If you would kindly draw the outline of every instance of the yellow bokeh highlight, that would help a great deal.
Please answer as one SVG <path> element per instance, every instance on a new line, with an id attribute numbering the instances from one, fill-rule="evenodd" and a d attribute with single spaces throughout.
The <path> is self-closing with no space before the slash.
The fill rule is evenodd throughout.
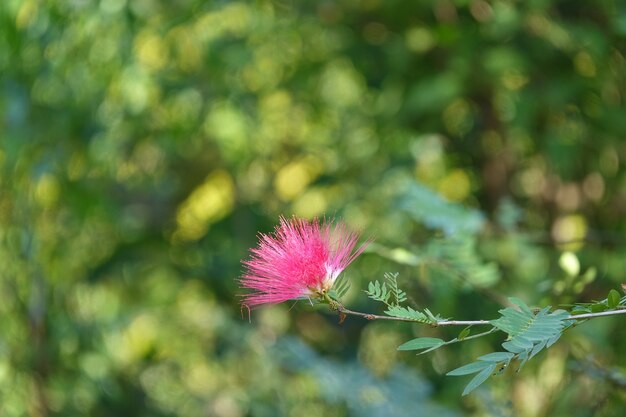
<path id="1" fill-rule="evenodd" d="M 563 252 L 559 259 L 558 263 L 562 270 L 566 272 L 569 276 L 574 277 L 579 274 L 581 269 L 580 262 L 578 258 L 575 253 L 568 251 Z"/>
<path id="2" fill-rule="evenodd" d="M 215 365 L 210 366 L 207 363 L 199 362 L 185 372 L 183 381 L 188 390 L 197 395 L 208 395 L 214 393 L 220 386 L 219 369 L 215 369 Z"/>
<path id="3" fill-rule="evenodd" d="M 436 40 L 434 36 L 428 28 L 422 27 L 413 27 L 407 31 L 406 36 L 406 43 L 409 50 L 419 53 L 424 53 L 428 51 L 433 48 L 436 44 Z"/>
<path id="4" fill-rule="evenodd" d="M 235 201 L 235 189 L 233 181 L 231 177 L 226 171 L 219 170 L 211 173 L 202 184 L 198 186 L 180 206 L 177 213 L 177 229 L 174 236 L 182 240 L 196 240 L 205 235 L 210 225 L 221 219 L 231 212 Z"/>
<path id="5" fill-rule="evenodd" d="M 109 344 L 109 349 L 112 349 L 113 357 L 123 363 L 133 363 L 145 356 L 153 349 L 159 332 L 159 323 L 154 317 L 147 314 L 142 314 L 135 318 L 129 326 L 124 331 L 120 338 L 119 336 L 112 339 Z"/>
<path id="6" fill-rule="evenodd" d="M 232 160 L 237 160 L 247 147 L 248 129 L 247 115 L 231 103 L 226 101 L 221 101 L 214 104 L 208 113 L 203 124 L 203 129 L 205 133 L 215 140 L 220 149 L 221 154 L 227 159 Z"/>
<path id="7" fill-rule="evenodd" d="M 280 198 L 285 201 L 290 201 L 302 193 L 307 187 L 319 174 L 321 170 L 321 163 L 312 157 L 310 157 L 291 162 L 281 168 L 277 173 L 274 182 L 274 186 L 277 193 Z"/>
<path id="8" fill-rule="evenodd" d="M 228 4 L 218 11 L 212 11 L 205 14 L 198 19 L 194 26 L 196 36 L 203 41 L 210 41 L 224 34 L 241 35 L 246 32 L 250 26 L 252 12 L 248 6 L 240 2 L 234 2 Z"/>
<path id="9" fill-rule="evenodd" d="M 320 92 L 323 99 L 332 106 L 341 107 L 348 107 L 356 105 L 362 100 L 364 93 L 364 81 L 362 75 L 358 72 L 350 61 L 343 59 L 336 60 L 328 64 L 323 73 L 320 80 Z"/>
<path id="10" fill-rule="evenodd" d="M 168 61 L 169 51 L 166 44 L 161 37 L 154 33 L 146 32 L 142 32 L 135 37 L 134 48 L 134 52 L 136 57 L 141 64 L 148 69 L 154 71 L 161 69 L 166 65 Z"/>
<path id="11" fill-rule="evenodd" d="M 189 72 L 200 69 L 202 65 L 203 49 L 203 45 L 202 44 L 195 35 L 194 29 L 187 26 L 181 26 L 173 29 L 168 33 L 167 38 L 169 44 L 172 49 L 175 61 L 177 65 L 182 71 Z"/>
<path id="12" fill-rule="evenodd" d="M 272 57 L 261 53 L 263 51 L 256 51 L 254 61 L 243 69 L 241 76 L 242 80 L 250 91 L 258 91 L 264 88 L 269 89 L 278 85 L 282 79 L 283 73 L 283 66 Z"/>
<path id="13" fill-rule="evenodd" d="M 560 249 L 573 252 L 580 249 L 584 244 L 584 239 L 587 233 L 588 227 L 586 219 L 580 215 L 573 214 L 571 215 L 567 215 L 557 218 L 552 226 L 551 233 L 553 240 L 557 242 Z"/>
<path id="14" fill-rule="evenodd" d="M 125 69 L 121 74 L 118 79 L 113 82 L 111 86 L 111 98 L 118 96 L 122 99 L 129 111 L 135 115 L 145 110 L 151 104 L 159 101 L 161 94 L 160 87 L 142 66 L 133 65 Z"/>
<path id="15" fill-rule="evenodd" d="M 38 6 L 36 1 L 26 1 L 22 3 L 22 4 L 17 13 L 15 22 L 17 29 L 23 29 L 27 27 L 36 15 L 37 13 Z"/>
<path id="16" fill-rule="evenodd" d="M 311 218 L 320 216 L 325 212 L 328 205 L 327 199 L 323 191 L 319 189 L 310 189 L 295 200 L 292 209 L 293 213 L 297 216 L 304 218 Z"/>
<path id="17" fill-rule="evenodd" d="M 56 178 L 50 174 L 46 174 L 41 176 L 37 183 L 35 187 L 35 194 L 34 192 L 35 199 L 41 206 L 46 207 L 50 207 L 54 205 L 57 201 L 59 196 L 60 191 L 60 187 L 58 182 Z"/>
<path id="18" fill-rule="evenodd" d="M 462 169 L 455 169 L 446 175 L 438 184 L 438 191 L 450 201 L 463 201 L 469 194 L 471 190 L 471 183 L 467 174 Z"/>
<path id="19" fill-rule="evenodd" d="M 513 91 L 518 90 L 523 87 L 529 82 L 529 78 L 523 74 L 517 71 L 507 71 L 502 75 L 501 80 L 502 84 L 508 89 Z"/>

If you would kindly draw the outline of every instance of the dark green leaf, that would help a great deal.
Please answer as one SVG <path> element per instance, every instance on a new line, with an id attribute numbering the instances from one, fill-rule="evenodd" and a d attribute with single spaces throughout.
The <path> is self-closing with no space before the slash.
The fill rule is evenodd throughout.
<path id="1" fill-rule="evenodd" d="M 471 331 L 471 327 L 469 326 L 465 328 L 459 333 L 458 337 L 458 340 L 462 340 L 466 338 L 469 335 Z"/>
<path id="2" fill-rule="evenodd" d="M 613 309 L 615 308 L 619 305 L 621 297 L 619 293 L 615 289 L 611 289 L 607 297 L 607 301 L 609 309 Z"/>

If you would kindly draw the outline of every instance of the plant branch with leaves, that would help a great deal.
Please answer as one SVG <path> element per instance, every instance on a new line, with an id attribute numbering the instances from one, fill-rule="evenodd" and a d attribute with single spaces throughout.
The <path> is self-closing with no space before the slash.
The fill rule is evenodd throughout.
<path id="1" fill-rule="evenodd" d="M 377 280 L 370 282 L 365 292 L 370 299 L 385 304 L 384 316 L 356 311 L 346 308 L 339 299 L 348 291 L 348 282 L 343 280 L 338 284 L 339 291 L 332 291 L 325 295 L 324 301 L 328 303 L 331 309 L 338 311 L 344 321 L 346 315 L 363 317 L 368 320 L 388 320 L 426 324 L 434 327 L 453 326 L 466 326 L 456 338 L 446 341 L 438 338 L 428 337 L 415 338 L 399 346 L 397 350 L 416 350 L 423 354 L 451 344 L 467 341 L 499 332 L 504 332 L 508 336 L 502 344 L 504 351 L 490 353 L 479 357 L 476 361 L 448 372 L 448 376 L 461 376 L 475 374 L 463 391 L 463 395 L 467 395 L 483 383 L 491 376 L 499 373 L 513 363 L 517 363 L 518 370 L 541 351 L 553 345 L 566 330 L 581 322 L 600 317 L 626 314 L 626 296 L 621 297 L 617 290 L 611 290 L 606 299 L 595 303 L 576 304 L 569 312 L 563 309 L 552 310 L 550 306 L 537 310 L 532 309 L 518 298 L 512 297 L 508 299 L 513 306 L 499 310 L 500 317 L 492 320 L 449 320 L 433 313 L 428 309 L 419 310 L 403 304 L 407 301 L 406 292 L 399 288 L 397 281 L 398 273 L 386 273 L 382 282 Z M 492 326 L 489 330 L 471 335 L 471 328 L 477 325 Z"/>
<path id="2" fill-rule="evenodd" d="M 480 356 L 475 361 L 448 372 L 450 376 L 474 375 L 465 388 L 463 395 L 470 393 L 492 376 L 511 366 L 521 368 L 534 357 L 557 342 L 564 332 L 583 322 L 595 318 L 626 314 L 626 298 L 613 288 L 602 301 L 565 305 L 555 310 L 550 306 L 534 309 L 517 297 L 506 298 L 490 290 L 489 286 L 500 280 L 498 268 L 492 263 L 485 263 L 476 251 L 477 242 L 476 235 L 481 217 L 470 213 L 462 223 L 446 223 L 450 235 L 442 239 L 434 239 L 419 257 L 406 250 L 390 250 L 379 245 L 373 245 L 372 251 L 399 263 L 412 266 L 434 265 L 437 269 L 442 267 L 461 282 L 496 300 L 505 306 L 494 319 L 476 320 L 459 320 L 446 318 L 427 309 L 409 305 L 407 292 L 398 285 L 398 273 L 385 273 L 383 279 L 369 282 L 364 294 L 383 306 L 383 314 L 366 313 L 348 308 L 342 301 L 351 285 L 341 272 L 370 244 L 370 240 L 357 247 L 358 235 L 347 230 L 345 224 L 325 221 L 282 218 L 273 235 L 261 235 L 259 246 L 251 251 L 252 257 L 244 263 L 246 271 L 241 280 L 242 287 L 253 291 L 244 296 L 242 306 L 246 307 L 297 299 L 326 304 L 339 314 L 341 323 L 350 315 L 370 320 L 381 320 L 421 324 L 433 327 L 463 326 L 457 337 L 447 340 L 431 337 L 419 337 L 401 344 L 398 349 L 404 351 L 417 351 L 422 354 L 453 344 L 469 341 L 500 332 L 505 334 L 501 350 Z M 463 217 L 458 208 L 453 210 L 442 202 L 437 202 L 437 212 L 449 212 L 457 217 Z M 571 254 L 562 258 L 567 270 L 574 271 L 579 269 L 572 261 L 576 257 Z M 473 228 L 473 233 L 456 233 L 451 227 L 469 227 Z M 472 334 L 474 326 L 480 326 L 482 331 Z M 441 226 L 439 217 L 434 217 L 433 224 Z M 424 193 L 420 191 L 416 197 L 422 198 Z M 409 201 L 411 208 L 416 203 Z"/>

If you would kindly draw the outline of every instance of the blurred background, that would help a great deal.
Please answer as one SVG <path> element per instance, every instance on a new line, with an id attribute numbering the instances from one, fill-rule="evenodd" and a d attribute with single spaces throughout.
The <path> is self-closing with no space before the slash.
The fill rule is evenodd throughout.
<path id="1" fill-rule="evenodd" d="M 353 285 L 344 302 L 356 310 L 380 313 L 381 308 L 365 298 L 366 283 L 394 271 L 414 306 L 459 319 L 494 319 L 510 294 L 536 307 L 598 300 L 625 281 L 626 253 L 626 5 L 621 1 L 495 0 L 438 0 L 427 2 L 367 0 L 315 1 L 3 0 L 0 6 L 0 416 L 433 416 L 623 416 L 626 400 L 626 328 L 623 317 L 599 319 L 575 329 L 516 374 L 514 370 L 492 379 L 468 398 L 459 396 L 468 378 L 444 377 L 446 372 L 500 347 L 501 334 L 456 345 L 422 356 L 396 351 L 398 345 L 416 336 L 454 338 L 459 330 L 373 322 L 350 317 L 341 325 L 336 314 L 301 302 L 241 312 L 237 279 L 258 233 L 272 231 L 279 215 L 338 217 L 377 242 L 346 271 Z"/>

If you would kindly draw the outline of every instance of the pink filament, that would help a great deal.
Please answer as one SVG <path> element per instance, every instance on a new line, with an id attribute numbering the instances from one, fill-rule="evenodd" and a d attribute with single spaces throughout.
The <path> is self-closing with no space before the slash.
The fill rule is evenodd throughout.
<path id="1" fill-rule="evenodd" d="M 252 306 L 267 303 L 275 304 L 289 300 L 307 298 L 330 288 L 339 274 L 363 251 L 369 242 L 363 244 L 354 251 L 359 235 L 349 231 L 343 222 L 334 225 L 326 221 L 320 224 L 317 219 L 310 221 L 294 218 L 290 220 L 280 217 L 280 223 L 272 235 L 261 234 L 258 246 L 251 250 L 251 258 L 243 262 L 246 270 L 240 282 L 242 287 L 253 290 L 250 294 L 245 295 L 242 304 Z"/>

